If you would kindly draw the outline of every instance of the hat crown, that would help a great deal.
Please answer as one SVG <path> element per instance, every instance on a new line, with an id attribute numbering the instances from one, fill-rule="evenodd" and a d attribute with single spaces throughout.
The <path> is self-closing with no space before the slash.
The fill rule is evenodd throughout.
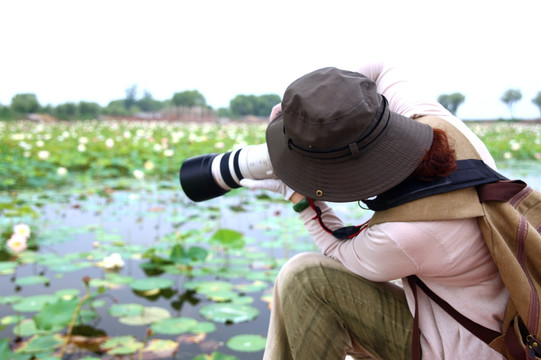
<path id="1" fill-rule="evenodd" d="M 341 148 L 357 141 L 367 135 L 376 126 L 382 115 L 384 103 L 381 95 L 377 93 L 375 83 L 359 73 L 341 70 L 332 67 L 317 70 L 306 75 L 293 82 L 285 91 L 282 103 L 282 114 L 284 121 L 284 128 L 286 135 L 296 146 L 321 151 L 326 151 Z"/>

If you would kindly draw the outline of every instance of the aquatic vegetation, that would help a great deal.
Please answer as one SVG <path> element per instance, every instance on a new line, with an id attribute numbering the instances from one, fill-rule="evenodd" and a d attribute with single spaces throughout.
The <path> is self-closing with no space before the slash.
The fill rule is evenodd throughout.
<path id="1" fill-rule="evenodd" d="M 47 124 L 27 122 L 2 123 L 0 137 L 0 286 L 0 358 L 28 360 L 34 356 L 43 359 L 92 359 L 128 356 L 133 359 L 224 359 L 235 360 L 260 358 L 264 347 L 274 280 L 282 264 L 297 252 L 317 250 L 289 205 L 272 194 L 244 189 L 233 190 L 224 196 L 202 203 L 193 203 L 184 196 L 177 181 L 180 164 L 188 157 L 264 142 L 265 124 L 195 124 L 156 122 L 89 122 Z M 502 168 L 523 169 L 535 180 L 540 181 L 541 141 L 540 124 L 501 123 L 481 124 L 467 124 L 484 140 Z M 335 210 L 348 222 L 359 223 L 370 213 L 353 204 L 336 204 Z"/>

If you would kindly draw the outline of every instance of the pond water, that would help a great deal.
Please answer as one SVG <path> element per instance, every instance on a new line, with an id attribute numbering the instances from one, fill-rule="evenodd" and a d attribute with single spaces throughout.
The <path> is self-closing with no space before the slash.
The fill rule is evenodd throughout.
<path id="1" fill-rule="evenodd" d="M 22 299 L 41 294 L 53 294 L 69 289 L 81 297 L 86 293 L 83 277 L 90 277 L 90 290 L 102 291 L 82 322 L 97 333 L 111 337 L 130 335 L 140 341 L 146 338 L 151 323 L 132 323 L 110 313 L 115 304 L 140 304 L 147 308 L 165 309 L 171 317 L 189 318 L 212 327 L 206 331 L 187 331 L 171 334 L 156 332 L 150 338 L 174 340 L 178 345 L 173 355 L 155 356 L 145 354 L 145 358 L 194 359 L 197 355 L 218 352 L 246 360 L 262 358 L 262 350 L 249 348 L 241 351 L 229 347 L 228 341 L 236 335 L 244 334 L 266 336 L 273 279 L 282 263 L 293 254 L 304 251 L 317 251 L 288 204 L 273 197 L 267 198 L 261 193 L 243 189 L 203 203 L 193 203 L 186 198 L 176 183 L 149 183 L 122 180 L 103 184 L 84 184 L 80 188 L 41 192 L 28 192 L 17 194 L 18 202 L 31 205 L 40 215 L 38 219 L 24 218 L 39 238 L 39 250 L 20 257 L 23 263 L 11 272 L 0 267 L 0 319 L 8 319 L 17 314 L 30 319 L 40 310 L 17 311 L 15 305 Z M 185 248 L 200 246 L 208 250 L 208 260 L 184 266 L 142 268 L 150 259 L 167 259 L 174 244 L 181 244 Z M 206 305 L 231 302 L 257 309 L 257 316 L 245 320 L 221 321 L 201 311 Z M 541 189 L 541 169 L 537 163 L 514 163 L 499 167 L 502 173 L 510 178 L 522 178 L 535 188 Z M 167 288 L 147 293 L 135 290 L 130 284 L 137 279 L 151 278 L 156 274 L 173 282 Z M 361 223 L 371 215 L 354 204 L 334 204 L 335 210 L 350 224 Z M 0 338 L 16 339 L 21 334 L 21 345 L 35 333 L 7 320 L 0 323 Z M 233 230 L 243 235 L 244 246 L 217 245 L 212 237 L 221 229 Z M 65 359 L 80 359 L 89 356 L 108 359 L 114 356 L 105 352 L 97 353 L 84 348 L 70 347 Z M 95 265 L 113 253 L 120 253 L 125 265 L 113 273 Z M 217 287 L 229 282 L 233 287 L 207 292 L 200 290 L 201 283 L 213 281 Z M 3 203 L 13 196 L 8 194 L 0 194 Z M 11 224 L 13 220 L 3 218 L 1 225 Z M 24 282 L 37 277 L 44 281 Z M 138 359 L 137 354 L 128 358 Z"/>

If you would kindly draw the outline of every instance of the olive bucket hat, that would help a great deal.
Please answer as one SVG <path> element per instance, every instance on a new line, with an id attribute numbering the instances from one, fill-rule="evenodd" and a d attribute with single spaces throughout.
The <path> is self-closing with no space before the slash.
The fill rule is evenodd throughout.
<path id="1" fill-rule="evenodd" d="M 269 124 L 266 133 L 266 140 L 272 166 L 278 178 L 294 190 L 308 197 L 334 202 L 344 202 L 362 200 L 375 196 L 399 184 L 413 172 L 432 143 L 433 132 L 431 127 L 390 111 L 387 100 L 377 92 L 375 83 L 359 73 L 332 68 L 323 68 L 307 74 L 293 82 L 286 90 L 283 97 L 281 114 Z"/>

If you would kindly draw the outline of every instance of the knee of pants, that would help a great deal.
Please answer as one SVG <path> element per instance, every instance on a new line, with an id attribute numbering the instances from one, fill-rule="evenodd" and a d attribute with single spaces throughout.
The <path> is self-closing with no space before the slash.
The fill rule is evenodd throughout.
<path id="1" fill-rule="evenodd" d="M 340 263 L 319 253 L 301 253 L 294 256 L 285 263 L 281 269 L 276 279 L 276 283 L 275 285 L 279 291 L 292 285 L 299 284 L 305 279 L 307 273 L 306 270 L 310 268 L 326 266 L 341 266 Z"/>

